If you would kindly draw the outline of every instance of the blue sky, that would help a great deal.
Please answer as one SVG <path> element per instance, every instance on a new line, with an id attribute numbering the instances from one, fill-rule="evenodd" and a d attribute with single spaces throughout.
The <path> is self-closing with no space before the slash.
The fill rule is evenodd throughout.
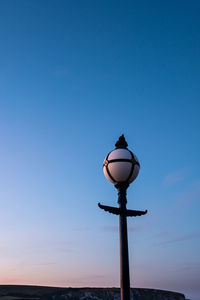
<path id="1" fill-rule="evenodd" d="M 199 276 L 200 231 L 199 227 L 200 191 L 199 158 L 200 148 L 199 135 L 200 91 L 199 86 L 200 70 L 200 6 L 199 1 L 79 1 L 21 1 L 1 0 L 0 5 L 0 166 L 0 283 L 5 284 L 34 284 L 64 286 L 119 286 L 119 251 L 118 218 L 102 211 L 97 207 L 98 202 L 108 205 L 117 205 L 117 193 L 112 184 L 107 181 L 102 172 L 102 162 L 107 153 L 112 150 L 118 137 L 124 133 L 130 148 L 138 157 L 141 165 L 140 175 L 128 190 L 128 208 L 133 209 L 148 209 L 148 215 L 128 220 L 131 286 L 159 288 L 183 292 L 193 300 L 200 299 Z"/>

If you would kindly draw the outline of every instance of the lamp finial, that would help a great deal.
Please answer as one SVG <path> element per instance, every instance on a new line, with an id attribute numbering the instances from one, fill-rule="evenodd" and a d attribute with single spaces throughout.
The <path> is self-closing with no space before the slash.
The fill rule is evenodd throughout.
<path id="1" fill-rule="evenodd" d="M 124 134 L 122 134 L 119 138 L 119 139 L 116 143 L 115 145 L 117 149 L 120 148 L 127 148 L 128 146 L 128 145 L 125 139 Z"/>

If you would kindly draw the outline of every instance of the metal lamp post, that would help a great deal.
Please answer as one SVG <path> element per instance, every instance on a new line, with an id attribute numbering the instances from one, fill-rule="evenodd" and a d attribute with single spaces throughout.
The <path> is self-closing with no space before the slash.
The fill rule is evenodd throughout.
<path id="1" fill-rule="evenodd" d="M 113 214 L 119 215 L 120 246 L 120 278 L 121 300 L 130 300 L 130 284 L 129 269 L 128 246 L 127 223 L 127 217 L 129 216 L 134 217 L 143 215 L 147 213 L 147 211 L 129 210 L 126 207 L 127 200 L 126 197 L 126 191 L 130 183 L 134 181 L 139 173 L 140 165 L 136 156 L 128 149 L 127 150 L 128 145 L 123 134 L 115 144 L 116 148 L 108 154 L 103 164 L 103 170 L 106 177 L 109 181 L 113 183 L 118 191 L 118 200 L 119 208 L 97 204 L 100 208 Z"/>

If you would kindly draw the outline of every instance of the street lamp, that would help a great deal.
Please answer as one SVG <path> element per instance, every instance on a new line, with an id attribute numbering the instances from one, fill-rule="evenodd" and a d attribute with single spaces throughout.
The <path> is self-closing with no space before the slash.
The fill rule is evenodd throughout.
<path id="1" fill-rule="evenodd" d="M 129 186 L 129 184 L 135 180 L 139 172 L 140 166 L 139 162 L 136 156 L 128 149 L 128 145 L 123 134 L 115 144 L 116 148 L 108 154 L 104 161 L 103 166 L 103 170 L 104 174 L 109 181 L 115 185 L 115 187 L 118 191 L 118 200 L 119 208 L 98 204 L 99 207 L 104 210 L 114 214 L 119 215 L 120 246 L 120 278 L 121 300 L 130 300 L 130 284 L 129 269 L 128 246 L 127 225 L 127 221 L 126 217 L 130 216 L 133 217 L 144 215 L 148 211 L 127 210 L 126 205 L 127 201 L 126 196 L 126 191 Z"/>

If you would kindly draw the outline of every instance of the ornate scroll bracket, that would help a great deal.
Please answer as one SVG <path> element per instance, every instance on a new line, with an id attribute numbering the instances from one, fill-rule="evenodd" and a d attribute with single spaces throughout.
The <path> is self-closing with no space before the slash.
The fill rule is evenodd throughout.
<path id="1" fill-rule="evenodd" d="M 129 210 L 125 209 L 125 211 L 123 208 L 123 210 L 119 208 L 109 206 L 101 205 L 99 202 L 98 204 L 99 208 L 100 208 L 108 212 L 116 215 L 120 215 L 125 214 L 127 216 L 134 217 L 144 215 L 147 213 L 147 210 L 143 211 L 135 210 Z"/>

